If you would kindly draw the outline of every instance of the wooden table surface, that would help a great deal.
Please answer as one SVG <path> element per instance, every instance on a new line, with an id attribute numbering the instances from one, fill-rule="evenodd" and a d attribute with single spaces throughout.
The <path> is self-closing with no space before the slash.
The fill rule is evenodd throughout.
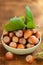
<path id="1" fill-rule="evenodd" d="M 30 8 L 34 16 L 34 18 L 36 25 L 42 26 L 41 27 L 39 30 L 41 31 L 42 37 L 42 43 L 43 41 L 43 26 L 42 28 L 43 24 L 43 0 L 0 0 L 0 38 L 1 38 L 2 32 L 3 30 L 2 25 L 7 22 L 8 22 L 9 19 L 15 16 L 20 16 L 25 15 L 25 7 L 27 4 Z M 5 48 L 2 46 L 1 39 L 0 41 L 0 65 L 29 65 L 31 64 L 28 64 L 25 60 L 26 55 L 21 56 L 17 55 L 15 56 L 14 60 L 10 61 L 5 60 L 5 57 L 4 56 L 6 52 Z M 43 61 L 34 61 L 34 63 L 30 65 L 43 65 Z M 34 52 L 34 54 L 39 51 L 41 50 L 40 47 Z"/>

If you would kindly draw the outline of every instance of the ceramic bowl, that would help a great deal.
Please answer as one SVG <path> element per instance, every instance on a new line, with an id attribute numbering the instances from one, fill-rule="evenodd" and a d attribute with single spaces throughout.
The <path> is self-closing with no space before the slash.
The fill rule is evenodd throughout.
<path id="1" fill-rule="evenodd" d="M 23 55 L 24 54 L 29 54 L 33 52 L 37 49 L 41 42 L 41 38 L 40 36 L 40 40 L 38 44 L 31 48 L 23 49 L 19 49 L 13 48 L 4 43 L 3 38 L 3 34 L 1 38 L 2 43 L 5 48 L 6 49 L 11 52 L 15 54 Z"/>

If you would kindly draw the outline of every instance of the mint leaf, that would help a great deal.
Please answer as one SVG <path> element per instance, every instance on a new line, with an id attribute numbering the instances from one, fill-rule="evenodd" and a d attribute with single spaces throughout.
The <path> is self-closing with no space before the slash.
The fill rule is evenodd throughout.
<path id="1" fill-rule="evenodd" d="M 26 8 L 25 12 L 26 14 L 25 19 L 25 23 L 27 26 L 27 28 L 35 28 L 36 26 L 34 22 L 33 16 L 31 11 L 30 10 L 30 9 L 27 5 Z"/>
<path id="2" fill-rule="evenodd" d="M 24 20 L 26 18 L 24 16 L 16 17 L 16 16 L 10 19 L 10 21 L 12 21 L 20 19 Z"/>
<path id="3" fill-rule="evenodd" d="M 26 27 L 30 29 L 34 29 L 36 27 L 33 22 L 31 23 L 32 22 L 28 22 Z"/>
<path id="4" fill-rule="evenodd" d="M 22 19 L 20 18 L 15 17 L 15 18 L 10 19 L 10 22 L 8 24 L 4 25 L 4 28 L 8 31 L 15 31 L 21 29 L 22 29 L 26 26 L 25 25 Z"/>
<path id="5" fill-rule="evenodd" d="M 21 18 L 24 22 L 25 17 L 23 16 L 18 17 Z"/>

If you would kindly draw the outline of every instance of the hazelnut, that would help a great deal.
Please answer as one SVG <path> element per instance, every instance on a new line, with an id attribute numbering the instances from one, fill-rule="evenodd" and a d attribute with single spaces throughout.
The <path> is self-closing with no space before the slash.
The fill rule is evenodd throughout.
<path id="1" fill-rule="evenodd" d="M 39 42 L 38 38 L 37 38 L 34 36 L 30 36 L 30 38 L 28 38 L 28 42 L 32 44 L 37 44 Z"/>
<path id="2" fill-rule="evenodd" d="M 19 30 L 15 32 L 15 35 L 18 37 L 22 37 L 23 35 L 23 31 L 21 30 Z"/>
<path id="3" fill-rule="evenodd" d="M 24 49 L 25 48 L 23 44 L 18 44 L 17 48 L 20 49 Z"/>
<path id="4" fill-rule="evenodd" d="M 10 37 L 6 36 L 4 38 L 3 36 L 3 41 L 7 44 L 11 43 L 10 42 Z"/>
<path id="5" fill-rule="evenodd" d="M 20 38 L 19 41 L 19 43 L 24 44 L 26 43 L 26 40 L 24 38 Z"/>
<path id="6" fill-rule="evenodd" d="M 33 31 L 31 30 L 26 30 L 24 34 L 24 38 L 26 39 L 30 37 L 33 33 Z"/>
<path id="7" fill-rule="evenodd" d="M 18 37 L 14 36 L 12 39 L 13 42 L 18 42 Z"/>
<path id="8" fill-rule="evenodd" d="M 13 42 L 12 41 L 9 45 L 10 47 L 15 48 L 17 47 L 17 43 Z"/>

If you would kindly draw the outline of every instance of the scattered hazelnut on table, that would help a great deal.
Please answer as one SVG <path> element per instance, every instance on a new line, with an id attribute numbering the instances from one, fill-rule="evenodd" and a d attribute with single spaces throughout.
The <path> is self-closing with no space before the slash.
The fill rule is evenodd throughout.
<path id="1" fill-rule="evenodd" d="M 12 53 L 11 52 L 7 52 L 5 55 L 5 58 L 8 60 L 12 60 L 14 57 Z"/>
<path id="2" fill-rule="evenodd" d="M 30 64 L 34 62 L 34 57 L 32 55 L 28 55 L 27 57 L 26 55 L 26 62 L 30 63 Z"/>

